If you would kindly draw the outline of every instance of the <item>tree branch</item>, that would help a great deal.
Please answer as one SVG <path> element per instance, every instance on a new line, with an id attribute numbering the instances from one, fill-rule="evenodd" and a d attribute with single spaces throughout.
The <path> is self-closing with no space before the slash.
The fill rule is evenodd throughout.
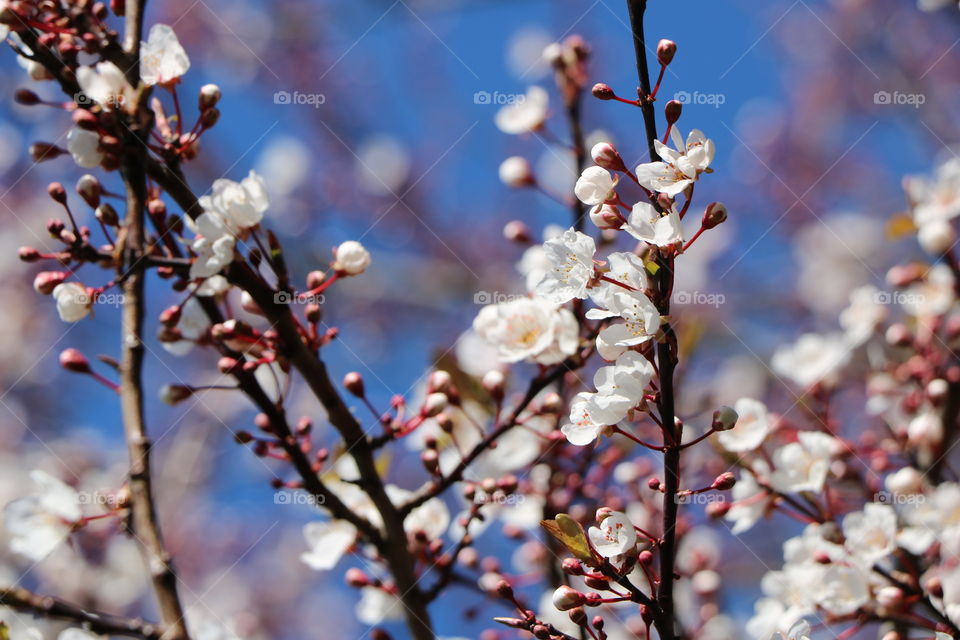
<path id="1" fill-rule="evenodd" d="M 22 588 L 11 587 L 0 589 L 0 604 L 20 612 L 47 618 L 61 619 L 75 623 L 96 634 L 141 638 L 147 640 L 160 640 L 163 636 L 163 629 L 156 625 L 137 619 L 113 615 L 81 607 L 57 598 L 37 594 Z"/>

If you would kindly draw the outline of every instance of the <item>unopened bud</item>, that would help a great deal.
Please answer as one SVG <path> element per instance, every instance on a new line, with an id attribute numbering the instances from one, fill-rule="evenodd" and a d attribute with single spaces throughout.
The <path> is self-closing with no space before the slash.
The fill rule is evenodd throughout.
<path id="1" fill-rule="evenodd" d="M 513 590 L 510 584 L 505 580 L 501 580 L 497 583 L 496 588 L 497 594 L 501 597 L 505 599 L 512 599 L 514 596 Z"/>
<path id="2" fill-rule="evenodd" d="M 665 117 L 668 125 L 674 125 L 681 117 L 683 108 L 682 103 L 676 100 L 670 100 L 665 104 L 664 111 Z"/>
<path id="3" fill-rule="evenodd" d="M 722 203 L 714 202 L 707 206 L 702 219 L 702 227 L 705 229 L 711 229 L 726 221 L 728 214 L 727 208 Z"/>
<path id="4" fill-rule="evenodd" d="M 192 396 L 194 391 L 191 387 L 180 385 L 165 385 L 160 388 L 159 395 L 160 399 L 165 403 L 171 405 L 175 405 Z"/>
<path id="5" fill-rule="evenodd" d="M 59 360 L 60 366 L 66 370 L 76 373 L 90 373 L 90 368 L 89 363 L 85 356 L 78 350 L 73 348 L 69 348 L 60 353 Z"/>
<path id="6" fill-rule="evenodd" d="M 614 146 L 608 142 L 600 142 L 593 146 L 591 150 L 591 156 L 594 162 L 599 166 L 609 170 L 623 172 L 627 170 L 621 156 Z"/>
<path id="7" fill-rule="evenodd" d="M 58 182 L 53 182 L 48 185 L 48 194 L 52 199 L 60 204 L 65 204 L 67 201 L 67 197 L 66 192 L 62 184 Z"/>
<path id="8" fill-rule="evenodd" d="M 587 619 L 587 615 L 583 607 L 576 607 L 568 611 L 568 615 L 573 623 L 578 625 L 582 625 L 586 623 Z M 594 593 L 589 595 L 595 595 Z"/>
<path id="9" fill-rule="evenodd" d="M 54 159 L 67 153 L 65 150 L 53 144 L 44 142 L 38 142 L 30 145 L 29 152 L 33 162 L 41 162 Z"/>
<path id="10" fill-rule="evenodd" d="M 716 501 L 708 504 L 705 509 L 706 515 L 711 518 L 720 518 L 726 515 L 731 507 L 731 503 Z"/>
<path id="11" fill-rule="evenodd" d="M 446 394 L 439 392 L 435 392 L 429 394 L 425 400 L 421 411 L 423 416 L 428 418 L 437 416 L 439 414 L 447 407 L 449 401 Z"/>
<path id="12" fill-rule="evenodd" d="M 365 394 L 365 390 L 363 378 L 359 372 L 351 372 L 346 374 L 343 380 L 343 385 L 350 393 L 359 398 L 363 398 Z"/>
<path id="13" fill-rule="evenodd" d="M 552 597 L 552 603 L 559 611 L 567 611 L 576 607 L 582 606 L 584 602 L 583 594 L 568 586 L 564 585 L 556 589 Z"/>
<path id="14" fill-rule="evenodd" d="M 76 185 L 76 191 L 84 200 L 90 206 L 95 208 L 100 204 L 101 189 L 101 185 L 98 179 L 94 176 L 89 174 L 84 174 L 78 181 Z"/>
<path id="15" fill-rule="evenodd" d="M 495 401 L 499 402 L 504 397 L 505 376 L 501 371 L 494 369 L 487 372 L 482 379 L 482 385 Z"/>
<path id="16" fill-rule="evenodd" d="M 731 489 L 736 483 L 736 476 L 731 472 L 724 472 L 715 478 L 711 486 L 712 489 L 722 491 Z"/>
<path id="17" fill-rule="evenodd" d="M 209 108 L 203 112 L 200 119 L 202 127 L 206 129 L 212 128 L 218 121 L 220 116 L 220 111 L 216 108 Z"/>
<path id="18" fill-rule="evenodd" d="M 37 261 L 42 258 L 40 251 L 34 248 L 25 246 L 18 249 L 18 256 L 21 261 L 29 263 Z"/>
<path id="19" fill-rule="evenodd" d="M 602 100 L 611 100 L 617 96 L 610 86 L 604 83 L 596 83 L 592 89 L 592 93 L 595 98 Z"/>
<path id="20" fill-rule="evenodd" d="M 346 584 L 352 587 L 359 588 L 367 586 L 370 584 L 370 580 L 366 573 L 357 568 L 354 567 L 347 570 L 345 577 Z"/>
<path id="21" fill-rule="evenodd" d="M 565 558 L 562 563 L 562 571 L 568 575 L 583 575 L 584 571 L 582 564 L 575 558 Z"/>
<path id="22" fill-rule="evenodd" d="M 216 84 L 207 84 L 200 88 L 198 103 L 199 109 L 202 112 L 212 108 L 216 106 L 221 98 L 221 90 Z"/>
<path id="23" fill-rule="evenodd" d="M 53 292 L 54 288 L 65 281 L 68 274 L 63 272 L 51 271 L 39 272 L 34 280 L 33 285 L 35 291 L 43 295 L 49 295 Z"/>
<path id="24" fill-rule="evenodd" d="M 726 431 L 734 428 L 737 422 L 739 416 L 735 410 L 727 406 L 722 406 L 713 413 L 711 428 L 714 431 Z"/>
<path id="25" fill-rule="evenodd" d="M 532 167 L 526 158 L 519 156 L 513 156 L 504 160 L 501 164 L 498 171 L 500 181 L 505 185 L 510 187 L 517 188 L 533 186 L 536 182 Z"/>
<path id="26" fill-rule="evenodd" d="M 526 244 L 530 242 L 531 240 L 529 229 L 526 224 L 518 220 L 514 220 L 507 223 L 504 227 L 503 232 L 506 239 L 516 243 Z"/>
<path id="27" fill-rule="evenodd" d="M 119 223 L 119 217 L 115 209 L 108 202 L 103 202 L 96 208 L 95 215 L 98 221 L 107 226 L 116 227 Z"/>
<path id="28" fill-rule="evenodd" d="M 555 392 L 549 392 L 543 399 L 541 407 L 541 411 L 545 413 L 551 413 L 549 414 L 558 413 L 563 407 L 563 401 L 560 395 Z"/>
<path id="29" fill-rule="evenodd" d="M 420 456 L 424 468 L 430 473 L 436 475 L 439 471 L 439 454 L 437 450 L 428 448 L 423 451 Z"/>
<path id="30" fill-rule="evenodd" d="M 427 386 L 428 392 L 434 392 L 447 393 L 450 389 L 452 385 L 452 378 L 448 371 L 438 370 L 431 373 L 429 377 Z"/>
<path id="31" fill-rule="evenodd" d="M 614 229 L 620 229 L 624 223 L 623 219 L 614 206 L 605 204 L 590 208 L 589 216 L 594 225 L 603 230 Z"/>
<path id="32" fill-rule="evenodd" d="M 656 53 L 658 61 L 661 65 L 666 66 L 671 63 L 676 53 L 677 47 L 676 42 L 666 39 L 662 39 L 658 44 Z"/>
<path id="33" fill-rule="evenodd" d="M 27 106 L 35 105 L 40 103 L 40 98 L 32 91 L 28 89 L 18 89 L 14 95 L 15 101 L 19 104 Z"/>

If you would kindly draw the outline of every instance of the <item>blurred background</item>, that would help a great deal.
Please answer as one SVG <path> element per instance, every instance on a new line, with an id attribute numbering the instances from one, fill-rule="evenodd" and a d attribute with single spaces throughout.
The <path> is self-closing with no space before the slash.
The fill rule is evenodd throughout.
<path id="1" fill-rule="evenodd" d="M 385 408 L 391 395 L 416 396 L 430 367 L 466 348 L 458 339 L 488 298 L 525 290 L 516 266 L 525 248 L 502 237 L 505 222 L 522 219 L 537 240 L 546 225 L 570 225 L 569 209 L 535 190 L 510 190 L 497 180 L 498 163 L 511 154 L 527 157 L 550 192 L 570 193 L 577 173 L 551 71 L 540 58 L 544 46 L 575 33 L 592 47 L 589 77 L 631 97 L 637 81 L 625 5 L 614 0 L 442 0 L 324 1 L 158 0 L 149 4 L 148 21 L 172 24 L 193 62 L 179 93 L 189 110 L 200 86 L 213 81 L 223 89 L 222 119 L 203 139 L 201 156 L 185 169 L 193 190 L 202 193 L 220 176 L 240 180 L 252 168 L 266 177 L 271 204 L 265 223 L 280 234 L 295 272 L 302 275 L 329 262 L 331 248 L 346 239 L 361 240 L 375 256 L 369 272 L 334 288 L 324 308 L 325 324 L 342 330 L 325 354 L 335 379 L 353 369 L 363 374 L 375 405 Z M 908 0 L 676 1 L 650 0 L 647 39 L 673 38 L 680 48 L 659 96 L 686 100 L 680 128 L 700 128 L 716 142 L 715 174 L 699 184 L 695 208 L 717 199 L 728 205 L 731 219 L 684 260 L 678 290 L 706 294 L 679 312 L 699 327 L 700 347 L 683 380 L 689 397 L 731 402 L 741 395 L 791 397 L 765 366 L 774 347 L 809 329 L 832 329 L 852 287 L 881 280 L 892 259 L 914 249 L 890 236 L 891 221 L 905 208 L 900 181 L 904 174 L 926 173 L 955 150 L 960 122 L 960 17 L 955 6 L 924 13 Z M 278 468 L 232 442 L 232 433 L 249 427 L 253 411 L 230 393 L 210 392 L 171 408 L 151 398 L 150 427 L 157 437 L 163 523 L 196 617 L 227 621 L 246 637 L 307 638 L 361 637 L 368 631 L 350 615 L 358 595 L 342 586 L 342 571 L 315 573 L 297 560 L 305 546 L 299 528 L 314 516 L 307 505 L 276 504 L 269 482 Z M 26 147 L 39 140 L 62 144 L 71 124 L 61 112 L 13 104 L 13 89 L 31 84 L 45 99 L 58 96 L 55 86 L 30 82 L 11 52 L 0 63 L 0 225 L 5 258 L 0 264 L 0 426 L 0 502 L 31 492 L 28 470 L 43 467 L 90 490 L 122 483 L 126 455 L 116 399 L 106 388 L 59 371 L 56 355 L 66 347 L 117 356 L 117 310 L 98 306 L 95 318 L 71 326 L 58 322 L 51 300 L 32 292 L 33 268 L 15 259 L 17 246 L 52 247 L 43 224 L 61 212 L 45 194 L 48 181 L 70 184 L 83 172 L 67 158 L 32 165 Z M 33 566 L 4 555 L 0 568 L 13 581 L 109 608 L 153 613 L 133 545 L 104 531 Z M 789 524 L 774 519 L 751 531 L 749 550 L 717 525 L 724 555 L 725 607 L 739 621 L 749 616 L 765 564 L 775 567 Z M 647 159 L 639 110 L 585 96 L 583 113 L 588 140 L 611 140 L 631 166 Z M 533 85 L 550 90 L 553 116 L 542 135 L 507 136 L 493 124 L 501 102 Z M 434 607 L 440 635 L 476 638 L 506 608 L 465 590 L 454 606 Z M 184 360 L 154 344 L 147 373 L 152 385 L 215 380 L 215 353 L 196 350 Z M 412 489 L 424 479 L 415 457 L 393 464 L 392 481 Z M 322 434 L 322 411 L 294 386 L 290 414 L 312 416 Z M 508 557 L 514 548 L 493 533 L 478 541 L 482 552 Z M 155 281 L 149 303 L 154 315 L 175 300 Z M 119 191 L 118 176 L 108 174 L 104 183 Z"/>

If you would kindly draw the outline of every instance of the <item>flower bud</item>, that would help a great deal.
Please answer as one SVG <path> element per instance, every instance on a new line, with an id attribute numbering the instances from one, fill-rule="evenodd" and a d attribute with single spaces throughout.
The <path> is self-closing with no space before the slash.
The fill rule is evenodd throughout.
<path id="1" fill-rule="evenodd" d="M 35 291 L 40 294 L 45 295 L 50 295 L 57 286 L 63 283 L 66 279 L 68 274 L 64 272 L 51 271 L 39 272 L 34 280 L 33 285 Z"/>
<path id="2" fill-rule="evenodd" d="M 679 101 L 675 100 L 670 100 L 665 104 L 664 111 L 665 117 L 668 125 L 673 125 L 680 119 L 683 107 Z"/>
<path id="3" fill-rule="evenodd" d="M 893 346 L 905 347 L 910 345 L 912 341 L 912 335 L 910 330 L 904 323 L 894 323 L 888 327 L 884 337 L 887 343 Z"/>
<path id="4" fill-rule="evenodd" d="M 337 271 L 339 276 L 351 276 L 358 275 L 364 272 L 371 262 L 371 258 L 369 253 L 359 242 L 353 241 L 347 241 L 340 244 L 334 251 L 335 260 L 332 266 Z"/>
<path id="5" fill-rule="evenodd" d="M 609 170 L 623 172 L 627 170 L 621 156 L 614 146 L 608 142 L 600 142 L 593 146 L 591 150 L 591 156 L 593 160 L 597 165 Z"/>
<path id="6" fill-rule="evenodd" d="M 727 208 L 722 203 L 714 202 L 708 205 L 704 213 L 702 220 L 702 227 L 705 229 L 711 229 L 726 221 L 728 213 Z"/>
<path id="7" fill-rule="evenodd" d="M 53 182 L 48 185 L 48 194 L 52 199 L 60 204 L 65 204 L 67 201 L 67 197 L 66 192 L 62 184 L 58 182 Z"/>
<path id="8" fill-rule="evenodd" d="M 552 597 L 552 602 L 556 609 L 562 611 L 566 611 L 583 605 L 584 599 L 583 594 L 568 586 L 564 585 L 556 589 Z"/>
<path id="9" fill-rule="evenodd" d="M 343 380 L 343 386 L 353 395 L 359 398 L 363 398 L 365 394 L 365 388 L 363 378 L 361 374 L 357 372 L 351 372 L 346 374 Z"/>
<path id="10" fill-rule="evenodd" d="M 723 491 L 731 489 L 736 483 L 736 476 L 731 472 L 724 472 L 715 478 L 711 486 L 713 490 Z"/>
<path id="11" fill-rule="evenodd" d="M 513 156 L 504 160 L 501 164 L 498 171 L 500 181 L 505 185 L 510 187 L 517 188 L 532 186 L 536 183 L 535 177 L 531 166 L 528 160 L 520 156 Z"/>
<path id="12" fill-rule="evenodd" d="M 498 595 L 502 598 L 507 599 L 513 599 L 514 595 L 513 589 L 509 583 L 505 580 L 500 580 L 496 586 L 496 591 Z"/>
<path id="13" fill-rule="evenodd" d="M 496 402 L 500 402 L 504 398 L 505 376 L 501 371 L 494 369 L 487 372 L 482 379 L 482 385 L 484 388 Z"/>
<path id="14" fill-rule="evenodd" d="M 589 216 L 594 225 L 603 230 L 620 229 L 625 222 L 615 207 L 611 205 L 604 204 L 590 208 Z"/>
<path id="15" fill-rule="evenodd" d="M 877 603 L 881 606 L 887 609 L 897 610 L 904 604 L 905 598 L 905 594 L 900 588 L 890 585 L 882 587 L 877 591 L 876 596 Z"/>
<path id="16" fill-rule="evenodd" d="M 452 378 L 448 371 L 438 370 L 430 374 L 427 385 L 428 392 L 435 392 L 446 393 L 452 387 Z"/>
<path id="17" fill-rule="evenodd" d="M 613 100 L 616 96 L 614 92 L 610 86 L 604 83 L 596 83 L 592 89 L 592 93 L 595 98 L 602 100 Z"/>
<path id="18" fill-rule="evenodd" d="M 159 391 L 159 398 L 165 403 L 171 405 L 175 405 L 192 396 L 194 391 L 191 387 L 180 385 L 163 385 Z"/>
<path id="19" fill-rule="evenodd" d="M 68 371 L 76 373 L 89 373 L 91 369 L 88 361 L 84 355 L 78 350 L 73 348 L 69 348 L 60 353 L 59 360 L 60 366 Z"/>
<path id="20" fill-rule="evenodd" d="M 113 206 L 106 202 L 103 202 L 96 208 L 95 215 L 98 221 L 107 226 L 116 227 L 119 223 L 119 217 Z"/>
<path id="21" fill-rule="evenodd" d="M 543 51 L 542 56 L 543 60 L 548 64 L 553 67 L 562 65 L 563 59 L 563 48 L 561 44 L 554 42 L 546 46 Z"/>
<path id="22" fill-rule="evenodd" d="M 90 206 L 96 208 L 100 202 L 101 190 L 101 185 L 98 179 L 94 176 L 89 174 L 84 174 L 78 181 L 76 185 L 76 191 L 84 200 Z"/>
<path id="23" fill-rule="evenodd" d="M 221 98 L 221 90 L 216 84 L 207 84 L 200 88 L 198 103 L 199 109 L 201 112 L 212 108 L 216 106 Z"/>
<path id="24" fill-rule="evenodd" d="M 200 119 L 201 125 L 204 129 L 212 128 L 219 121 L 220 115 L 219 109 L 215 108 L 210 108 L 202 112 Z"/>
<path id="25" fill-rule="evenodd" d="M 582 564 L 575 558 L 567 557 L 562 562 L 562 571 L 568 575 L 583 575 L 584 571 Z"/>
<path id="26" fill-rule="evenodd" d="M 918 233 L 918 241 L 921 247 L 927 252 L 933 255 L 941 255 L 947 252 L 956 242 L 956 234 L 951 223 L 945 220 L 933 220 L 920 226 Z"/>
<path id="27" fill-rule="evenodd" d="M 67 151 L 53 144 L 44 142 L 38 142 L 30 145 L 29 152 L 33 162 L 41 162 L 54 159 L 67 153 Z"/>
<path id="28" fill-rule="evenodd" d="M 439 454 L 437 450 L 428 448 L 421 452 L 420 458 L 425 469 L 430 473 L 436 475 L 439 473 Z"/>
<path id="29" fill-rule="evenodd" d="M 18 249 L 18 256 L 21 261 L 28 263 L 34 262 L 40 260 L 42 257 L 40 251 L 34 248 L 25 246 Z"/>
<path id="30" fill-rule="evenodd" d="M 706 515 L 710 518 L 720 518 L 726 515 L 731 507 L 731 504 L 727 502 L 721 502 L 712 502 L 707 505 L 705 509 Z"/>
<path id="31" fill-rule="evenodd" d="M 666 66 L 671 63 L 676 53 L 677 47 L 676 42 L 666 39 L 662 39 L 658 44 L 656 52 L 658 61 L 662 66 Z"/>
<path id="32" fill-rule="evenodd" d="M 549 392 L 543 399 L 541 406 L 541 411 L 544 413 L 548 413 L 552 414 L 560 412 L 563 407 L 563 401 L 559 394 L 555 392 Z"/>
<path id="33" fill-rule="evenodd" d="M 529 229 L 526 224 L 518 220 L 514 220 L 509 222 L 505 225 L 503 230 L 504 236 L 509 241 L 525 244 L 529 243 L 531 240 Z"/>
<path id="34" fill-rule="evenodd" d="M 347 570 L 345 574 L 345 580 L 347 585 L 356 588 L 366 587 L 370 585 L 370 579 L 365 572 L 358 568 L 354 567 Z"/>
<path id="35" fill-rule="evenodd" d="M 587 615 L 583 607 L 576 607 L 569 610 L 568 615 L 571 621 L 578 626 L 584 625 L 587 621 Z M 599 595 L 595 594 L 587 594 L 590 595 L 596 595 L 599 599 Z"/>
<path id="36" fill-rule="evenodd" d="M 26 106 L 32 106 L 40 103 L 40 98 L 32 91 L 28 89 L 18 89 L 14 95 L 15 101 L 19 104 Z"/>
<path id="37" fill-rule="evenodd" d="M 949 383 L 942 378 L 937 378 L 932 380 L 927 384 L 926 389 L 927 396 L 934 404 L 938 404 L 946 398 L 949 390 Z"/>
<path id="38" fill-rule="evenodd" d="M 441 413 L 447 406 L 449 401 L 446 394 L 439 392 L 433 392 L 428 395 L 424 402 L 421 412 L 424 417 L 434 417 Z"/>
<path id="39" fill-rule="evenodd" d="M 734 428 L 739 416 L 735 410 L 727 406 L 723 406 L 713 413 L 711 428 L 714 431 L 726 431 Z"/>

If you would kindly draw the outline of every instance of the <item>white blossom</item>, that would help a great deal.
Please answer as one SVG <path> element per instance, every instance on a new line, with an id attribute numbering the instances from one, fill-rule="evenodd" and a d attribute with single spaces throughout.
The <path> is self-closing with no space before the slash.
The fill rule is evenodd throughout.
<path id="1" fill-rule="evenodd" d="M 596 248 L 593 238 L 571 228 L 558 237 L 545 242 L 543 246 L 551 265 L 544 278 L 537 286 L 536 294 L 555 304 L 562 304 L 573 299 L 583 299 L 587 297 L 587 289 L 594 274 L 593 258 Z"/>
<path id="2" fill-rule="evenodd" d="M 404 606 L 396 595 L 389 593 L 378 587 L 369 586 L 361 589 L 361 598 L 357 605 L 355 613 L 360 622 L 367 625 L 376 625 L 387 621 L 400 620 L 403 616 Z"/>
<path id="3" fill-rule="evenodd" d="M 354 542 L 357 536 L 357 529 L 348 522 L 341 520 L 332 520 L 325 522 L 310 522 L 304 526 L 303 531 L 309 550 L 300 555 L 301 561 L 314 570 L 328 570 L 333 568 Z"/>
<path id="4" fill-rule="evenodd" d="M 611 345 L 630 347 L 641 344 L 653 338 L 660 326 L 661 320 L 659 312 L 653 304 L 643 293 L 633 291 L 623 290 L 612 293 L 608 301 L 610 307 L 606 310 L 589 310 L 585 316 L 594 319 L 618 316 L 624 321 L 604 327 L 599 334 L 603 341 Z"/>
<path id="5" fill-rule="evenodd" d="M 637 533 L 633 525 L 625 514 L 617 511 L 611 513 L 600 522 L 599 527 L 590 527 L 587 533 L 591 544 L 600 556 L 607 558 L 612 558 L 629 552 L 635 548 L 638 538 Z"/>
<path id="6" fill-rule="evenodd" d="M 533 184 L 534 180 L 534 176 L 533 171 L 528 160 L 521 156 L 513 156 L 504 160 L 499 167 L 498 174 L 501 182 L 507 186 L 514 187 L 521 187 Z"/>
<path id="7" fill-rule="evenodd" d="M 870 594 L 867 578 L 860 568 L 833 564 L 825 570 L 821 583 L 822 589 L 818 591 L 817 603 L 830 613 L 839 616 L 851 614 L 869 602 Z"/>
<path id="8" fill-rule="evenodd" d="M 430 540 L 441 538 L 445 533 L 450 523 L 450 516 L 449 511 L 443 501 L 438 498 L 432 498 L 411 511 L 404 522 L 404 528 L 408 535 L 412 536 L 420 532 L 424 532 Z M 394 485 L 387 485 L 385 489 L 391 501 L 397 505 L 403 504 L 414 497 L 413 493 Z"/>
<path id="9" fill-rule="evenodd" d="M 664 247 L 683 243 L 683 237 L 679 212 L 674 206 L 670 212 L 663 216 L 650 204 L 643 202 L 638 202 L 632 208 L 628 221 L 621 228 L 640 241 Z"/>
<path id="10" fill-rule="evenodd" d="M 157 84 L 164 85 L 171 83 L 186 73 L 190 66 L 190 62 L 174 31 L 170 26 L 163 24 L 156 24 L 151 27 L 147 41 L 141 43 L 140 73 L 142 82 L 149 86 Z"/>
<path id="11" fill-rule="evenodd" d="M 818 384 L 833 385 L 837 380 L 838 372 L 848 362 L 850 355 L 850 346 L 839 334 L 824 335 L 813 333 L 808 333 L 801 336 L 794 344 L 778 348 L 771 359 L 772 368 L 777 374 L 790 379 L 798 385 L 805 388 Z"/>
<path id="12" fill-rule="evenodd" d="M 39 490 L 34 495 L 16 500 L 6 505 L 4 512 L 5 527 L 11 536 L 9 544 L 12 551 L 37 562 L 43 559 L 68 538 L 73 529 L 81 521 L 80 498 L 76 490 L 43 471 L 35 470 L 29 475 Z"/>
<path id="13" fill-rule="evenodd" d="M 882 293 L 872 284 L 857 288 L 850 293 L 850 305 L 842 311 L 839 317 L 840 326 L 844 329 L 844 337 L 850 345 L 856 346 L 864 343 L 874 334 L 887 315 L 887 308 L 880 303 Z"/>
<path id="14" fill-rule="evenodd" d="M 641 164 L 636 169 L 636 176 L 641 185 L 649 189 L 672 197 L 677 195 L 699 178 L 700 174 L 708 170 L 715 153 L 715 147 L 713 141 L 705 138 L 704 134 L 696 129 L 692 130 L 685 144 L 676 126 L 671 131 L 671 137 L 676 149 L 672 149 L 659 141 L 654 141 L 657 153 L 663 161 Z"/>
<path id="15" fill-rule="evenodd" d="M 522 134 L 539 130 L 543 125 L 546 119 L 549 102 L 549 96 L 546 90 L 537 86 L 530 86 L 523 98 L 501 108 L 495 116 L 495 124 L 503 132 L 507 134 Z"/>
<path id="16" fill-rule="evenodd" d="M 769 505 L 769 501 L 761 496 L 769 492 L 760 486 L 753 474 L 743 470 L 731 491 L 732 504 L 725 515 L 725 519 L 734 523 L 730 530 L 734 534 L 739 534 L 748 530 L 764 516 Z"/>
<path id="17" fill-rule="evenodd" d="M 77 69 L 76 73 L 77 81 L 83 94 L 105 108 L 117 108 L 122 106 L 133 97 L 133 89 L 127 80 L 123 71 L 111 62 L 98 62 L 95 67 L 82 66 Z"/>
<path id="18" fill-rule="evenodd" d="M 724 449 L 731 452 L 742 452 L 754 450 L 761 445 L 770 431 L 770 423 L 767 413 L 767 408 L 762 402 L 748 398 L 740 398 L 735 404 L 734 410 L 737 414 L 737 421 L 733 429 L 722 431 L 717 434 L 717 440 Z"/>
<path id="19" fill-rule="evenodd" d="M 505 362 L 516 362 L 527 359 L 533 359 L 543 364 L 554 364 L 575 352 L 578 340 L 576 320 L 569 310 L 560 308 L 542 299 L 521 297 L 502 303 L 488 305 L 481 309 L 473 323 L 474 330 L 488 342 L 497 347 L 500 359 Z"/>
<path id="20" fill-rule="evenodd" d="M 57 311 L 61 320 L 65 322 L 77 322 L 88 316 L 92 308 L 93 298 L 89 290 L 79 282 L 66 282 L 58 285 L 53 289 L 52 295 L 55 300 Z"/>
<path id="21" fill-rule="evenodd" d="M 580 392 L 573 399 L 570 404 L 569 422 L 561 427 L 561 431 L 570 443 L 577 446 L 586 446 L 598 438 L 600 434 L 604 432 L 608 426 L 616 424 L 622 417 L 619 413 L 616 403 L 618 399 L 609 397 L 598 393 Z M 612 401 L 615 405 L 612 409 L 609 405 Z"/>
<path id="22" fill-rule="evenodd" d="M 351 276 L 363 273 L 368 267 L 371 261 L 371 257 L 369 253 L 362 244 L 356 241 L 345 241 L 338 246 L 335 252 L 335 260 L 332 267 L 338 272 Z"/>
<path id="23" fill-rule="evenodd" d="M 897 519 L 895 511 L 891 506 L 872 503 L 867 503 L 863 510 L 847 514 L 843 519 L 842 526 L 847 548 L 853 556 L 864 563 L 865 567 L 868 571 L 874 563 L 891 553 L 896 548 L 897 528 Z"/>
<path id="24" fill-rule="evenodd" d="M 235 237 L 227 235 L 223 235 L 214 239 L 204 236 L 196 238 L 192 245 L 197 258 L 191 263 L 190 272 L 190 278 L 193 279 L 210 277 L 216 275 L 232 262 L 234 257 Z"/>
<path id="25" fill-rule="evenodd" d="M 197 200 L 204 211 L 195 221 L 186 220 L 195 232 L 209 239 L 214 240 L 225 235 L 243 237 L 247 230 L 259 224 L 269 206 L 269 201 L 264 180 L 252 170 L 241 182 L 225 179 L 214 180 L 210 194 L 202 196 Z"/>
<path id="26" fill-rule="evenodd" d="M 617 180 L 610 172 L 603 168 L 596 166 L 592 166 L 584 169 L 581 175 L 576 182 L 574 189 L 576 197 L 585 204 L 593 206 L 600 205 L 614 197 Z"/>
<path id="27" fill-rule="evenodd" d="M 771 475 L 770 482 L 774 489 L 786 493 L 807 491 L 818 492 L 822 490 L 829 468 L 831 458 L 837 451 L 840 444 L 836 438 L 823 433 L 806 431 L 797 434 L 798 441 L 787 444 L 774 451 L 773 456 L 774 468 Z"/>
<path id="28" fill-rule="evenodd" d="M 68 132 L 67 139 L 67 148 L 77 165 L 84 168 L 93 168 L 99 166 L 103 158 L 103 154 L 99 148 L 100 142 L 100 137 L 98 133 L 80 128 L 75 126 Z"/>

